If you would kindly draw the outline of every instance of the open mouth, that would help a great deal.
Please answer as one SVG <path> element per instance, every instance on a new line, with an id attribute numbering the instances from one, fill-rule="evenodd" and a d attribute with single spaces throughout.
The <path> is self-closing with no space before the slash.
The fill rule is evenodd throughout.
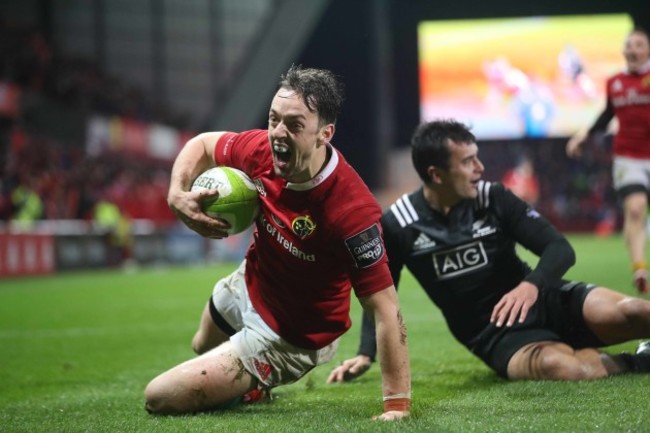
<path id="1" fill-rule="evenodd" d="M 291 149 L 287 146 L 283 144 L 275 143 L 273 145 L 273 150 L 276 160 L 280 162 L 287 163 L 291 160 Z"/>

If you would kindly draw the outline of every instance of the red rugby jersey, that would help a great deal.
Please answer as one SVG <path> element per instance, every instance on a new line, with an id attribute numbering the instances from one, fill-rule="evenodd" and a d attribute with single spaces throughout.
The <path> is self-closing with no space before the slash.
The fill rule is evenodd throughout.
<path id="1" fill-rule="evenodd" d="M 274 174 L 270 144 L 265 130 L 253 130 L 240 133 L 225 133 L 218 142 L 214 154 L 215 163 L 241 169 L 252 178 L 258 189 L 262 211 L 256 222 L 254 241 L 247 253 L 246 280 L 252 304 L 267 324 L 282 337 L 298 347 L 313 349 L 324 347 L 344 333 L 352 325 L 349 316 L 351 287 L 360 298 L 382 290 L 393 284 L 387 264 L 380 225 L 381 209 L 363 181 L 337 150 L 329 146 L 330 158 L 326 166 L 316 177 L 305 183 L 295 185 Z"/>
<path id="2" fill-rule="evenodd" d="M 615 155 L 637 158 L 650 159 L 650 67 L 641 73 L 635 73 L 621 72 L 607 79 L 607 95 L 608 101 L 614 109 L 615 114 L 619 122 L 619 127 L 614 139 L 614 146 L 613 151 Z"/>

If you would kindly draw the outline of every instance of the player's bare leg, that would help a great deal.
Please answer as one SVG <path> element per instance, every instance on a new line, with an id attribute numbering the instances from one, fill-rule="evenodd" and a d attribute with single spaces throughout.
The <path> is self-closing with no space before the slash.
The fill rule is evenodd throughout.
<path id="1" fill-rule="evenodd" d="M 645 257 L 646 231 L 646 219 L 648 202 L 646 192 L 635 192 L 625 197 L 624 202 L 624 220 L 623 231 L 624 237 L 632 263 L 633 273 L 633 282 L 635 286 L 640 293 L 645 293 L 649 292 L 647 265 Z"/>
<path id="2" fill-rule="evenodd" d="M 619 371 L 608 371 L 606 364 L 602 360 L 600 351 L 593 349 L 587 349 L 575 350 L 566 344 L 552 341 L 543 341 L 529 344 L 523 347 L 514 354 L 508 365 L 508 378 L 514 380 L 581 380 L 601 378 Z M 618 370 L 618 366 L 615 364 L 611 367 Z"/>
<path id="3" fill-rule="evenodd" d="M 637 355 L 633 356 L 629 354 L 609 355 L 590 348 L 576 350 L 563 343 L 548 341 L 532 343 L 525 346 L 515 353 L 508 364 L 508 376 L 512 379 L 584 380 L 598 378 L 630 371 L 648 372 L 650 355 Z M 632 340 L 650 337 L 650 301 L 623 295 L 618 292 L 598 286 L 588 294 L 583 307 L 585 322 L 600 340 L 607 344 L 614 344 Z"/>
<path id="4" fill-rule="evenodd" d="M 211 316 L 209 306 L 209 300 L 202 313 L 198 330 L 196 332 L 192 340 L 192 348 L 196 354 L 201 354 L 218 346 L 229 339 L 229 336 L 215 324 Z"/>
<path id="5" fill-rule="evenodd" d="M 650 301 L 625 295 L 619 292 L 602 287 L 596 287 L 587 295 L 583 308 L 583 315 L 587 325 L 601 341 L 609 345 L 636 339 L 642 339 L 650 337 Z"/>
<path id="6" fill-rule="evenodd" d="M 224 342 L 229 340 L 229 336 L 215 324 L 210 313 L 209 300 L 202 313 L 199 327 L 192 340 L 192 347 L 195 353 L 202 354 L 218 346 Z M 242 397 L 241 403 L 256 403 L 262 401 L 271 401 L 271 394 L 270 390 L 263 388 L 255 388 L 245 393 Z"/>
<path id="7" fill-rule="evenodd" d="M 155 414 L 183 414 L 215 409 L 221 404 L 228 403 L 254 388 L 257 380 L 245 370 L 240 360 L 235 356 L 230 342 L 226 342 L 220 346 L 168 370 L 152 380 L 145 389 L 146 402 L 145 407 L 148 412 Z"/>

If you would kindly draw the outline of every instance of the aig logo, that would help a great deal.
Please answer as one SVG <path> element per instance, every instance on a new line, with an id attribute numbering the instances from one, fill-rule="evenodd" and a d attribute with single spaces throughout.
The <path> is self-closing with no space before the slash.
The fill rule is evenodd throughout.
<path id="1" fill-rule="evenodd" d="M 443 251 L 433 254 L 433 261 L 437 276 L 439 280 L 447 279 L 469 272 L 487 265 L 487 257 L 482 242 L 478 241 L 472 243 L 463 245 L 452 249 Z"/>

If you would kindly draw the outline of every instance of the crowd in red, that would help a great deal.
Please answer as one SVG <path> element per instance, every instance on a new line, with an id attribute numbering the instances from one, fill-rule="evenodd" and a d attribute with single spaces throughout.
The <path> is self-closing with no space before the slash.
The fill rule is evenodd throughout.
<path id="1" fill-rule="evenodd" d="M 82 149 L 65 148 L 52 140 L 14 132 L 4 175 L 2 179 L 3 193 L 0 197 L 0 216 L 5 220 L 14 219 L 23 204 L 16 194 L 20 188 L 30 190 L 37 195 L 41 203 L 40 210 L 31 215 L 31 219 L 92 219 L 95 204 L 101 201 L 108 201 L 116 204 L 124 215 L 132 219 L 151 219 L 163 225 L 175 221 L 175 217 L 166 205 L 166 195 L 169 178 L 169 162 L 135 159 L 119 154 L 106 154 L 96 157 L 88 157 Z"/>
<path id="2" fill-rule="evenodd" d="M 116 204 L 125 216 L 131 219 L 150 219 L 162 225 L 174 222 L 175 218 L 165 202 L 171 162 L 117 152 L 91 156 L 86 154 L 84 142 L 66 142 L 54 138 L 45 131 L 32 129 L 29 116 L 23 108 L 27 101 L 55 101 L 86 115 L 98 114 L 123 116 L 146 122 L 158 122 L 181 127 L 184 120 L 181 116 L 174 115 L 161 104 L 151 103 L 135 89 L 123 82 L 105 74 L 89 61 L 62 57 L 37 31 L 22 29 L 9 29 L 0 22 L 0 216 L 1 220 L 78 219 L 92 219 L 95 206 L 99 201 L 109 201 Z"/>

